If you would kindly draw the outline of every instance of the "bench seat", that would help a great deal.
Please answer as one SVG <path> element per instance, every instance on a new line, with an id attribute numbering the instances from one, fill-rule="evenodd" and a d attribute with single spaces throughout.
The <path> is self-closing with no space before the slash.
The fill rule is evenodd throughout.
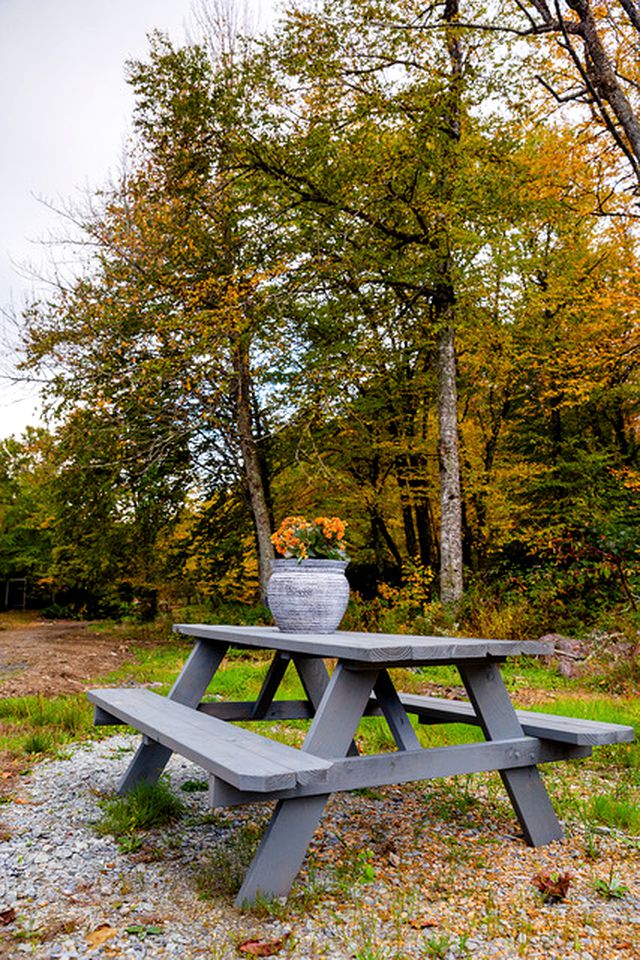
<path id="1" fill-rule="evenodd" d="M 126 723 L 153 740 L 194 762 L 205 770 L 240 790 L 248 790 L 266 793 L 275 790 L 294 788 L 297 784 L 322 783 L 332 765 L 331 761 L 304 752 L 200 712 L 143 688 L 110 688 L 90 691 L 87 698 L 96 706 L 96 722 L 107 723 L 112 717 L 114 723 Z"/>
<path id="2" fill-rule="evenodd" d="M 594 746 L 634 741 L 634 730 L 630 726 L 523 710 L 515 710 L 525 735 L 579 746 Z M 429 723 L 456 722 L 479 725 L 473 706 L 469 702 L 402 693 L 399 697 L 407 712 L 417 714 L 421 723 Z"/>

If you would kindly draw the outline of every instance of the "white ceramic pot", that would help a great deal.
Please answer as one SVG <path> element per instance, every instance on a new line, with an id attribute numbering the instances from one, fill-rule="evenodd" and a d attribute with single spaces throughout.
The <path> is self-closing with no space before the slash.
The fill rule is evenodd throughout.
<path id="1" fill-rule="evenodd" d="M 276 624 L 281 631 L 293 633 L 332 633 L 337 629 L 347 607 L 349 596 L 349 587 L 345 572 L 348 562 L 322 559 L 311 559 L 299 561 L 293 559 L 276 559 L 271 562 L 271 575 L 268 585 L 268 603 Z"/>

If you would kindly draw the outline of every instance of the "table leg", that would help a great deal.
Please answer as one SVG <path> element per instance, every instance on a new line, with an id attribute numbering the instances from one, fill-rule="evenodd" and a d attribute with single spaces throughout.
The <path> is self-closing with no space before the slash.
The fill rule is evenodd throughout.
<path id="1" fill-rule="evenodd" d="M 199 703 L 228 649 L 229 644 L 198 640 L 167 697 L 195 709 Z M 117 793 L 122 794 L 129 793 L 139 782 L 155 783 L 163 771 L 172 754 L 171 749 L 157 742 L 144 737 L 130 764 L 118 785 Z"/>
<path id="2" fill-rule="evenodd" d="M 400 700 L 390 676 L 387 670 L 382 670 L 379 675 L 374 687 L 376 698 L 399 750 L 416 750 L 421 749 L 421 745 L 405 709 Z"/>
<path id="3" fill-rule="evenodd" d="M 264 718 L 281 683 L 290 661 L 289 654 L 277 651 L 270 665 L 260 691 L 251 711 L 251 720 L 259 720 Z"/>
<path id="4" fill-rule="evenodd" d="M 460 674 L 487 739 L 494 740 L 524 736 L 498 667 L 496 663 L 476 664 L 459 665 Z M 539 846 L 561 838 L 563 834 L 545 787 L 536 766 L 502 770 L 500 774 L 527 841 L 530 846 Z"/>
<path id="5" fill-rule="evenodd" d="M 328 687 L 330 678 L 327 668 L 323 660 L 319 658 L 293 656 L 294 664 L 300 678 L 304 691 L 314 710 L 316 712 Z M 353 739 L 347 750 L 347 756 L 359 756 L 359 751 Z"/>
<path id="6" fill-rule="evenodd" d="M 253 903 L 259 894 L 270 896 L 286 896 L 299 870 L 329 795 L 323 795 L 279 801 L 236 899 L 236 906 Z M 326 758 L 345 756 L 364 711 L 378 674 L 377 670 L 350 670 L 339 663 L 332 675 L 301 750 Z"/>

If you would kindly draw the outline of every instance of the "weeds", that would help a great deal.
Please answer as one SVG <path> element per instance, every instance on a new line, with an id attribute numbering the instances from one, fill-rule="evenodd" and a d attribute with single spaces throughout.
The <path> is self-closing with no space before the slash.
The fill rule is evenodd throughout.
<path id="1" fill-rule="evenodd" d="M 591 817 L 597 822 L 636 834 L 640 833 L 640 810 L 637 804 L 631 799 L 617 799 L 614 795 L 600 794 L 592 798 L 590 806 Z"/>
<path id="2" fill-rule="evenodd" d="M 118 838 L 118 842 L 124 852 L 131 852 L 142 844 L 136 844 L 135 831 L 145 830 L 164 825 L 179 819 L 185 811 L 184 803 L 171 792 L 165 780 L 160 780 L 157 784 L 140 783 L 126 796 L 101 801 L 100 805 L 104 812 L 102 819 L 93 826 L 101 834 L 111 834 Z"/>
<path id="3" fill-rule="evenodd" d="M 259 843 L 264 827 L 263 823 L 250 822 L 237 828 L 231 833 L 214 844 L 208 853 L 207 860 L 199 865 L 195 877 L 196 890 L 201 899 L 210 899 L 218 894 L 231 895 L 238 892 Z"/>
<path id="4" fill-rule="evenodd" d="M 612 861 L 607 878 L 603 879 L 599 878 L 594 881 L 594 888 L 597 893 L 607 899 L 621 899 L 625 897 L 629 890 L 628 886 L 621 882 L 621 880 L 614 875 L 614 866 Z"/>
<path id="5" fill-rule="evenodd" d="M 570 873 L 561 874 L 555 871 L 551 873 L 541 872 L 535 875 L 532 879 L 532 883 L 540 892 L 544 901 L 548 903 L 556 903 L 566 899 L 573 877 Z"/>
<path id="6" fill-rule="evenodd" d="M 445 932 L 439 936 L 428 938 L 425 942 L 425 956 L 434 960 L 444 960 L 451 946 L 451 938 Z"/>
<path id="7" fill-rule="evenodd" d="M 190 779 L 182 783 L 180 789 L 184 792 L 190 793 L 195 792 L 202 792 L 208 790 L 208 781 L 201 779 L 196 780 Z"/>

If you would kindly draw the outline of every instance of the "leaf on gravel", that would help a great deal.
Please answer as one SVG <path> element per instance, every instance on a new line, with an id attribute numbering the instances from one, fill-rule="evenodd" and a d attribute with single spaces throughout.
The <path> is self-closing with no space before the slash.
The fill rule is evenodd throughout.
<path id="1" fill-rule="evenodd" d="M 163 927 L 153 924 L 138 923 L 140 924 L 133 924 L 127 927 L 126 931 L 128 934 L 136 936 L 142 940 L 151 935 L 162 935 L 164 931 Z"/>
<path id="2" fill-rule="evenodd" d="M 106 923 L 100 925 L 91 933 L 86 938 L 86 942 L 90 949 L 95 949 L 105 943 L 110 939 L 117 935 L 117 930 Z"/>
<path id="3" fill-rule="evenodd" d="M 414 918 L 409 920 L 409 924 L 412 928 L 417 929 L 423 929 L 438 926 L 438 922 L 434 920 L 424 917 L 419 918 Z"/>
<path id="4" fill-rule="evenodd" d="M 564 874 L 552 873 L 550 874 L 541 872 L 532 877 L 532 882 L 542 894 L 545 900 L 551 902 L 557 902 L 565 899 L 567 895 L 569 887 L 574 877 L 569 873 Z"/>
<path id="5" fill-rule="evenodd" d="M 239 944 L 237 949 L 241 952 L 246 953 L 252 956 L 271 956 L 276 954 L 284 947 L 289 935 L 289 933 L 282 938 L 270 941 L 261 941 L 253 939 L 249 939 Z"/>
<path id="6" fill-rule="evenodd" d="M 0 911 L 0 925 L 7 925 L 11 923 L 16 919 L 16 913 L 15 908 L 11 907 Z"/>

